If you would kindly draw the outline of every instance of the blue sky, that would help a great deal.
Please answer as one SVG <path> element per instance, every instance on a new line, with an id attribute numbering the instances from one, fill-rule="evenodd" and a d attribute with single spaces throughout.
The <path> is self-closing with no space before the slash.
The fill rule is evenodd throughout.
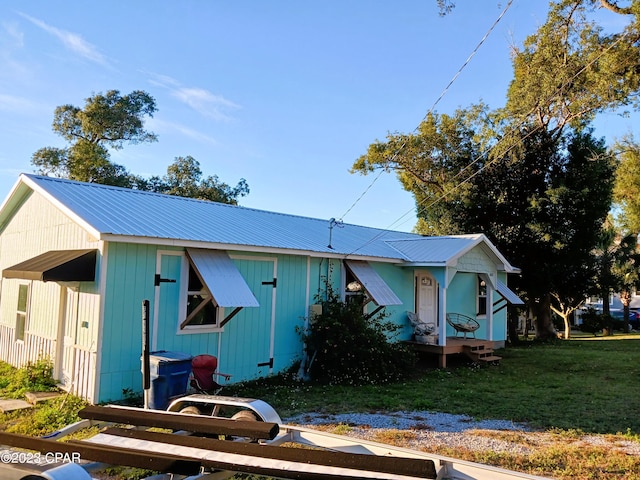
<path id="1" fill-rule="evenodd" d="M 231 186 L 244 177 L 252 191 L 239 202 L 243 206 L 326 219 L 342 217 L 345 222 L 408 231 L 415 225 L 413 197 L 403 190 L 393 174 L 365 176 L 349 174 L 352 163 L 375 139 L 384 139 L 388 132 L 413 132 L 509 2 L 490 0 L 457 0 L 457 8 L 445 18 L 439 16 L 435 0 L 311 0 L 237 1 L 205 0 L 110 2 L 3 0 L 0 7 L 0 198 L 5 198 L 21 172 L 33 172 L 30 156 L 42 146 L 65 146 L 64 140 L 51 131 L 54 108 L 65 103 L 83 107 L 85 98 L 114 88 L 123 94 L 142 89 L 154 96 L 159 110 L 146 127 L 159 135 L 158 143 L 126 146 L 110 158 L 141 176 L 162 175 L 177 156 L 191 155 L 200 162 L 204 175 L 217 175 Z M 481 100 L 493 107 L 502 107 L 512 74 L 510 56 L 511 45 L 518 45 L 546 19 L 547 0 L 514 0 L 506 14 L 437 105 L 436 111 L 447 114 Z M 611 140 L 632 130 L 633 120 L 609 115 L 598 120 L 596 134 Z M 602 14 L 604 23 L 620 21 L 614 14 Z"/>

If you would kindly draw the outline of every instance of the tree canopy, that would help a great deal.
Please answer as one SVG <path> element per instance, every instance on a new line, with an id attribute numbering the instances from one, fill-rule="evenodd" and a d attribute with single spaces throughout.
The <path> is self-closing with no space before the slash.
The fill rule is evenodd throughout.
<path id="1" fill-rule="evenodd" d="M 32 163 L 41 174 L 50 175 L 76 180 L 128 187 L 130 183 L 129 175 L 125 168 L 110 161 L 109 147 L 117 150 L 122 149 L 125 144 L 133 144 L 158 141 L 155 134 L 144 129 L 144 116 L 152 117 L 157 110 L 155 100 L 145 91 L 135 91 L 123 97 L 118 90 L 111 90 L 104 94 L 96 94 L 86 99 L 84 109 L 68 104 L 57 107 L 54 112 L 53 131 L 61 136 L 71 144 L 65 148 L 45 147 L 35 152 L 32 157 Z"/>
<path id="2" fill-rule="evenodd" d="M 614 200 L 618 208 L 617 221 L 628 232 L 640 233 L 640 146 L 635 141 L 632 136 L 625 136 L 614 145 L 614 150 L 618 152 L 619 163 L 616 172 L 616 179 L 614 191 Z"/>
<path id="3" fill-rule="evenodd" d="M 513 263 L 523 269 L 515 287 L 523 292 L 536 316 L 538 337 L 554 335 L 550 319 L 550 307 L 565 317 L 579 304 L 593 284 L 594 252 L 600 231 L 611 205 L 615 161 L 607 152 L 604 141 L 593 136 L 591 122 L 598 113 L 636 107 L 640 85 L 640 59 L 638 19 L 640 2 L 633 2 L 627 7 L 616 2 L 591 0 L 558 0 L 551 3 L 546 22 L 513 53 L 514 76 L 507 93 L 506 106 L 492 111 L 482 104 L 459 109 L 452 115 L 431 112 L 412 134 L 395 133 L 370 145 L 366 153 L 354 162 L 352 172 L 366 174 L 379 169 L 396 172 L 404 188 L 414 194 L 418 219 L 416 230 L 426 234 L 447 234 L 484 232 Z M 630 18 L 622 31 L 607 34 L 588 15 L 601 6 Z M 448 13 L 456 2 L 438 2 L 442 13 Z"/>
<path id="4" fill-rule="evenodd" d="M 158 141 L 157 135 L 144 128 L 145 117 L 152 117 L 157 110 L 154 98 L 146 92 L 138 90 L 123 96 L 116 90 L 111 90 L 104 94 L 98 93 L 86 99 L 84 109 L 69 104 L 56 107 L 54 114 L 53 130 L 70 143 L 67 148 L 43 147 L 33 154 L 31 163 L 37 169 L 38 173 L 87 182 L 91 182 L 233 204 L 237 204 L 238 198 L 249 194 L 248 183 L 242 178 L 234 188 L 223 182 L 215 175 L 204 177 L 199 162 L 190 156 L 176 158 L 173 164 L 169 165 L 165 177 L 154 176 L 147 179 L 130 173 L 126 168 L 111 161 L 109 149 L 119 150 L 128 144 L 132 145 Z"/>
<path id="5" fill-rule="evenodd" d="M 640 35 L 638 16 L 640 9 L 638 2 L 627 8 L 618 7 L 616 2 L 589 0 L 562 0 L 551 3 L 546 22 L 537 31 L 526 39 L 521 49 L 516 49 L 513 60 L 514 77 L 509 88 L 506 108 L 510 117 L 524 121 L 530 121 L 551 131 L 561 130 L 568 125 L 577 130 L 586 127 L 598 113 L 626 108 L 637 108 L 640 85 L 640 50 L 638 46 Z M 614 12 L 628 16 L 629 23 L 621 32 L 607 33 L 588 15 L 598 6 L 603 6 Z"/>

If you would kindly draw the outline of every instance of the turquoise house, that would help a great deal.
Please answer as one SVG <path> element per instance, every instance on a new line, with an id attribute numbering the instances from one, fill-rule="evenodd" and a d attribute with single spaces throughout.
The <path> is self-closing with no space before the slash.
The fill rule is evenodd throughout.
<path id="1" fill-rule="evenodd" d="M 455 332 L 446 321 L 446 312 L 465 313 L 480 322 L 475 336 L 500 345 L 506 340 L 506 301 L 519 302 L 506 285 L 507 274 L 517 272 L 484 235 L 430 237 L 322 220 L 94 184 L 22 174 L 0 207 L 0 360 L 19 366 L 47 355 L 54 361 L 54 374 L 63 387 L 95 403 L 120 399 L 125 391 L 141 391 L 142 301 L 150 301 L 150 349 L 217 355 L 221 371 L 232 374 L 232 381 L 248 380 L 280 372 L 301 359 L 304 350 L 296 328 L 303 327 L 328 283 L 347 298 L 355 286 L 366 293 L 366 310 L 385 309 L 391 320 L 405 326 L 403 339 L 410 340 L 413 331 L 406 315 L 409 310 L 437 327 L 439 345 L 445 346 Z"/>

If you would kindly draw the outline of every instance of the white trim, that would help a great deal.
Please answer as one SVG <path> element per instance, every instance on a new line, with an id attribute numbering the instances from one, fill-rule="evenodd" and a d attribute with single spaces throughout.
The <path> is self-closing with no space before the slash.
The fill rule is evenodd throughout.
<path id="1" fill-rule="evenodd" d="M 330 252 L 315 251 L 309 250 L 249 245 L 196 241 L 180 239 L 173 239 L 150 237 L 142 237 L 129 235 L 107 234 L 101 234 L 100 239 L 107 241 L 112 241 L 120 243 L 126 243 L 141 244 L 168 247 L 193 248 L 231 251 L 246 252 L 253 252 L 261 254 L 310 256 L 312 257 L 343 260 L 347 258 L 360 260 L 400 264 L 404 266 L 402 257 L 387 257 L 365 256 L 353 254 Z"/>
<path id="2" fill-rule="evenodd" d="M 93 391 L 93 397 L 90 401 L 95 403 L 100 397 L 100 377 L 103 351 L 104 329 L 105 305 L 108 264 L 108 242 L 100 241 L 98 247 L 100 255 L 99 269 L 100 267 L 98 290 L 99 300 L 100 304 L 99 308 L 98 329 L 96 343 L 96 356 Z"/>

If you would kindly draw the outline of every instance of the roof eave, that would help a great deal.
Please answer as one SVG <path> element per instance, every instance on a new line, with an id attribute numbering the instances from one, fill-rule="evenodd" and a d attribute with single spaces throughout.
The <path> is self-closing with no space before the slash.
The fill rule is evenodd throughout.
<path id="1" fill-rule="evenodd" d="M 348 254 L 340 252 L 320 251 L 275 247 L 213 242 L 181 239 L 163 238 L 113 234 L 101 234 L 99 240 L 118 243 L 148 244 L 171 247 L 214 249 L 232 251 L 249 252 L 269 254 L 285 254 L 305 256 L 320 258 L 338 259 L 343 260 L 347 258 L 384 263 L 392 263 L 396 264 L 404 260 L 396 257 L 381 257 L 368 255 Z"/>

